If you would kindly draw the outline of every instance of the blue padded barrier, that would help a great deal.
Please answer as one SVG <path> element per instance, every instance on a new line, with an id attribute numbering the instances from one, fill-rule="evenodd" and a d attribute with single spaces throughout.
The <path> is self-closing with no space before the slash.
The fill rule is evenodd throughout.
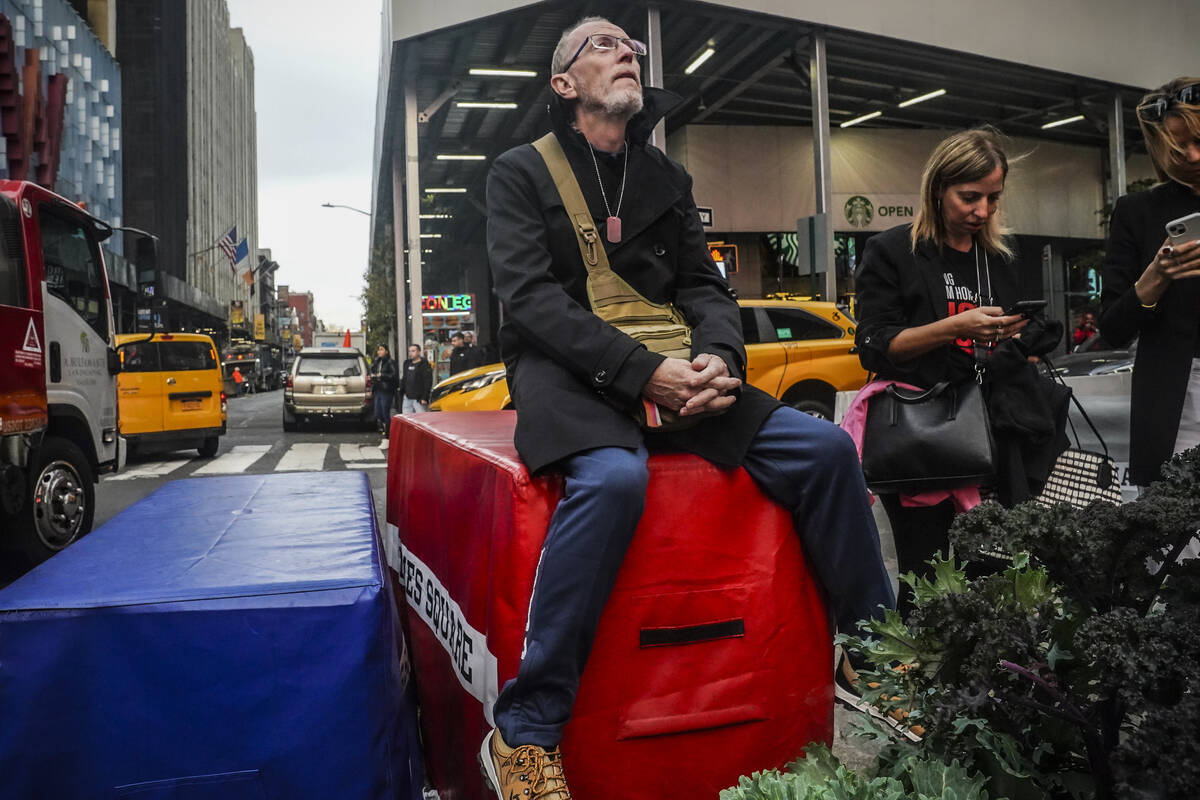
<path id="1" fill-rule="evenodd" d="M 382 566 L 371 489 L 364 473 L 281 474 L 193 479 L 171 482 L 0 592 L 0 797 L 208 800 L 250 798 L 419 798 L 422 782 L 413 697 L 390 577 Z"/>

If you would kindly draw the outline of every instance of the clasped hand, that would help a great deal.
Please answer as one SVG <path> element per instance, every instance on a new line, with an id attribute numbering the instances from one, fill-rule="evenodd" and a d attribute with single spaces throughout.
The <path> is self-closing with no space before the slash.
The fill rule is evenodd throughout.
<path id="1" fill-rule="evenodd" d="M 676 358 L 666 358 L 652 374 L 643 391 L 644 396 L 659 405 L 677 412 L 682 416 L 688 416 L 725 410 L 736 401 L 736 397 L 728 394 L 742 385 L 740 379 L 730 376 L 727 364 L 721 357 L 704 352 L 690 362 Z"/>

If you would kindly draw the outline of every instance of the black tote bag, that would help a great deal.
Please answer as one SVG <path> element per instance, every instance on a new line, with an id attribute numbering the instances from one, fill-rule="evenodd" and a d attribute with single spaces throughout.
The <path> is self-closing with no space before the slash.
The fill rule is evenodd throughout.
<path id="1" fill-rule="evenodd" d="M 891 384 L 869 400 L 863 439 L 862 464 L 867 485 L 873 492 L 913 494 L 928 490 L 993 484 L 996 476 L 996 455 L 982 389 L 977 381 L 971 379 L 957 383 L 941 382 L 926 391 L 913 393 Z"/>

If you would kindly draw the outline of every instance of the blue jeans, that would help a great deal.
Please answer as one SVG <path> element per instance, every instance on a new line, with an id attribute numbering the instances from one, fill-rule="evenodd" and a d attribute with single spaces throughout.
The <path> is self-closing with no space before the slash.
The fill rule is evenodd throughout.
<path id="1" fill-rule="evenodd" d="M 373 397 L 375 418 L 386 434 L 390 425 L 391 393 L 387 392 L 376 391 Z"/>
<path id="2" fill-rule="evenodd" d="M 643 510 L 648 477 L 646 448 L 600 448 L 570 456 L 560 464 L 565 477 L 565 492 L 551 520 L 537 572 L 522 660 L 517 677 L 505 684 L 496 703 L 494 718 L 506 743 L 556 747 L 568 720 L 600 617 Z M 743 466 L 763 491 L 791 513 L 809 564 L 826 592 L 838 631 L 856 633 L 858 620 L 882 617 L 881 607 L 895 608 L 895 598 L 883 561 L 858 457 L 851 439 L 838 427 L 787 407 L 771 413 L 752 442 Z"/>

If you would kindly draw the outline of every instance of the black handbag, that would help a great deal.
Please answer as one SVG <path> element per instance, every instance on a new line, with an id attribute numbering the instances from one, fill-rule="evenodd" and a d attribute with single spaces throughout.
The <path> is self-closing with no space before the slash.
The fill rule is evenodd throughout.
<path id="1" fill-rule="evenodd" d="M 873 492 L 913 494 L 928 490 L 988 485 L 996 480 L 996 457 L 989 420 L 980 384 L 974 378 L 957 383 L 940 382 L 926 391 L 911 393 L 892 384 L 869 400 L 863 437 L 862 464 L 867 485 Z"/>

